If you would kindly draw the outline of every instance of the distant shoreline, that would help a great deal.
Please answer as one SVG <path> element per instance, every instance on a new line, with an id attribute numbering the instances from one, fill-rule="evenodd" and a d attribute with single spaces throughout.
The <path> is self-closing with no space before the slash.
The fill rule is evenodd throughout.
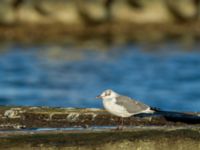
<path id="1" fill-rule="evenodd" d="M 168 40 L 183 40 L 187 42 L 194 42 L 200 38 L 200 1 L 183 1 L 161 0 L 156 0 L 152 1 L 146 0 L 97 0 L 93 1 L 87 0 L 66 0 L 45 0 L 41 1 L 31 0 L 11 0 L 13 1 L 2 0 L 0 3 L 0 41 L 20 42 L 29 43 L 35 42 L 39 43 L 48 42 L 73 43 L 82 42 L 92 40 L 109 44 L 114 44 L 130 42 L 158 42 Z"/>

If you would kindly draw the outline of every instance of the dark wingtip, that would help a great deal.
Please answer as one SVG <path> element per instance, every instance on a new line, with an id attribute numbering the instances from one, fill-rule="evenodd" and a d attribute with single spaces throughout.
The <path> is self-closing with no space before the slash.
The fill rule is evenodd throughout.
<path id="1" fill-rule="evenodd" d="M 155 107 L 150 107 L 150 109 L 156 112 L 163 111 L 159 108 Z"/>

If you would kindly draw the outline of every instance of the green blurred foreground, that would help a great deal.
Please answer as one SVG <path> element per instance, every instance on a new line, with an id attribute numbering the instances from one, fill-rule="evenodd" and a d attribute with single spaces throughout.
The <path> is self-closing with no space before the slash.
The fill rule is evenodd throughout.
<path id="1" fill-rule="evenodd" d="M 0 149 L 10 149 L 15 150 L 22 149 L 20 150 L 44 149 L 64 149 L 77 150 L 75 149 L 84 150 L 96 149 L 103 150 L 119 150 L 123 149 L 130 150 L 139 150 L 137 149 L 146 150 L 182 150 L 200 150 L 200 128 L 190 128 L 162 127 L 139 127 L 137 128 L 129 129 L 122 131 L 112 131 L 106 130 L 92 131 L 59 131 L 27 132 L 29 131 L 22 132 L 0 133 Z"/>

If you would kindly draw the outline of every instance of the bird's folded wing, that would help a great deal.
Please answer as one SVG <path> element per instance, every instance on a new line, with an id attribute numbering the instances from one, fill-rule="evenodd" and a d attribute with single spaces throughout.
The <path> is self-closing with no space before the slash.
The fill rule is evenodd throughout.
<path id="1" fill-rule="evenodd" d="M 149 109 L 149 106 L 146 105 L 142 103 L 137 101 L 125 96 L 119 96 L 117 97 L 116 98 L 116 104 L 120 105 L 124 107 L 125 107 L 125 109 L 130 113 L 134 113 L 132 114 L 137 113 L 138 113 L 143 111 Z"/>

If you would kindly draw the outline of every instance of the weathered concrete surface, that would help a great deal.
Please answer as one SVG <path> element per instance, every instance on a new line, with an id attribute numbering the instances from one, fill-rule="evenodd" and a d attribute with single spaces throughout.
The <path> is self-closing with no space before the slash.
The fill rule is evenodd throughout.
<path id="1" fill-rule="evenodd" d="M 130 150 L 139 150 L 137 149 L 146 150 L 189 150 L 200 150 L 200 127 L 192 128 L 184 127 L 186 128 L 168 127 L 144 127 L 142 128 L 136 128 L 128 129 L 121 131 L 102 130 L 96 131 L 90 130 L 76 131 L 48 131 L 38 132 L 22 131 L 4 132 L 0 132 L 0 149 L 24 150 L 31 149 L 68 149 L 72 150 L 76 149 L 83 150 L 89 149 L 108 150 L 119 150 L 123 149 Z"/>
<path id="2" fill-rule="evenodd" d="M 158 113 L 150 115 L 138 115 L 124 120 L 125 128 L 122 130 L 116 130 L 116 126 L 120 124 L 120 118 L 108 114 L 105 110 L 92 108 L 88 109 L 64 108 L 34 107 L 10 107 L 0 106 L 0 149 L 24 150 L 31 149 L 69 149 L 73 150 L 75 149 L 84 150 L 88 149 L 111 150 L 122 150 L 120 149 L 135 150 L 141 149 L 148 150 L 169 150 L 167 149 L 176 150 L 196 150 L 200 149 L 200 113 L 188 113 L 166 112 L 161 111 Z"/>
<path id="3" fill-rule="evenodd" d="M 5 107 L 1 106 L 0 109 L 0 129 L 12 129 L 29 128 L 56 127 L 54 128 L 65 127 L 82 127 L 86 128 L 90 126 L 116 126 L 121 124 L 120 118 L 119 118 L 109 114 L 105 111 L 100 109 L 85 109 L 63 108 L 59 108 L 37 107 Z M 128 126 L 139 126 L 143 125 L 144 126 L 154 125 L 161 126 L 159 125 L 172 126 L 189 126 L 187 125 L 200 126 L 200 116 L 198 113 L 194 114 L 187 113 L 183 114 L 184 113 L 168 112 L 160 112 L 152 115 L 139 115 L 124 119 L 124 124 Z"/>

